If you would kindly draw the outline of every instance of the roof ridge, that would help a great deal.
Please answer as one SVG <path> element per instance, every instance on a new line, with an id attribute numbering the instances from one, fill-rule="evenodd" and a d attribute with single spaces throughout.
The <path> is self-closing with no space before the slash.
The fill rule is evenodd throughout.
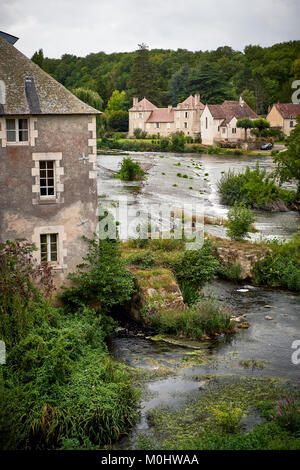
<path id="1" fill-rule="evenodd" d="M 1 114 L 13 115 L 26 114 L 97 114 L 101 112 L 90 106 L 79 99 L 74 94 L 28 58 L 20 51 L 0 36 L 0 76 L 6 87 L 6 101 L 2 107 Z M 30 86 L 26 87 L 26 79 L 31 78 L 31 82 Z"/>

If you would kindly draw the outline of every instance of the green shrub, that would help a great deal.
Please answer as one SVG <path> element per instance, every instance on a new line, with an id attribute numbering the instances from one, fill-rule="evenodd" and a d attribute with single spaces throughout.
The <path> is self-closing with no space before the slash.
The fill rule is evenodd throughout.
<path id="1" fill-rule="evenodd" d="M 119 258 L 119 246 L 118 242 L 106 240 L 87 240 L 89 250 L 82 264 L 77 266 L 77 271 L 69 276 L 73 284 L 70 288 L 64 288 L 64 292 L 60 296 L 64 303 L 74 310 L 76 310 L 84 305 L 92 304 L 96 302 L 101 306 L 101 311 L 109 312 L 113 306 L 122 304 L 130 299 L 134 291 L 134 281 L 132 275 L 125 268 L 124 262 Z"/>
<path id="2" fill-rule="evenodd" d="M 248 233 L 251 229 L 251 225 L 255 222 L 255 218 L 251 210 L 247 208 L 244 204 L 240 203 L 240 204 L 235 203 L 234 207 L 228 211 L 228 221 L 225 223 L 228 228 L 226 234 L 233 240 L 242 240 L 245 238 L 250 238 Z"/>
<path id="3" fill-rule="evenodd" d="M 136 139 L 145 139 L 147 136 L 147 132 L 143 131 L 141 128 L 137 128 L 135 129 L 134 129 L 133 133 Z"/>
<path id="4" fill-rule="evenodd" d="M 115 176 L 124 181 L 132 181 L 141 179 L 144 175 L 145 173 L 142 169 L 138 162 L 134 162 L 130 157 L 126 157 L 128 158 L 124 158 L 121 164 L 121 168 L 119 172 L 119 173 Z"/>
<path id="5" fill-rule="evenodd" d="M 174 268 L 174 273 L 180 284 L 187 283 L 192 286 L 199 287 L 203 286 L 204 284 L 213 280 L 219 267 L 219 263 L 213 253 L 213 248 L 210 242 L 206 240 L 203 246 L 200 250 L 190 250 L 184 251 Z"/>
<path id="6" fill-rule="evenodd" d="M 166 152 L 167 150 L 168 152 L 169 144 L 170 143 L 168 138 L 162 138 L 160 141 L 160 151 Z"/>
<path id="7" fill-rule="evenodd" d="M 233 206 L 235 202 L 244 203 L 255 208 L 268 209 L 268 205 L 273 201 L 280 199 L 289 205 L 295 202 L 296 195 L 295 191 L 286 190 L 281 188 L 275 184 L 274 179 L 266 175 L 266 170 L 260 170 L 258 162 L 256 168 L 252 171 L 248 166 L 243 173 L 235 174 L 235 172 L 230 170 L 222 175 L 218 183 L 218 190 L 222 203 L 228 205 Z"/>
<path id="8" fill-rule="evenodd" d="M 183 152 L 185 149 L 185 137 L 183 132 L 176 132 L 171 135 L 171 137 L 170 150 L 173 152 Z"/>
<path id="9" fill-rule="evenodd" d="M 218 271 L 218 275 L 225 279 L 232 280 L 237 280 L 237 281 L 241 279 L 241 274 L 242 268 L 240 264 L 241 263 L 235 263 L 231 262 L 226 265 L 222 264 L 219 269 Z"/>

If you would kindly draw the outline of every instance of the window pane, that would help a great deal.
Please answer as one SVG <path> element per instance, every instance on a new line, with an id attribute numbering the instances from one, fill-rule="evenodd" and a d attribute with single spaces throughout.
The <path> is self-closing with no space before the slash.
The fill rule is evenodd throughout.
<path id="1" fill-rule="evenodd" d="M 15 130 L 15 120 L 13 119 L 7 119 L 6 122 L 6 126 L 7 130 Z"/>
<path id="2" fill-rule="evenodd" d="M 28 130 L 28 120 L 26 119 L 19 119 L 19 130 Z"/>
<path id="3" fill-rule="evenodd" d="M 55 252 L 51 252 L 51 261 L 57 261 L 57 253 Z"/>
<path id="4" fill-rule="evenodd" d="M 16 142 L 16 131 L 12 130 L 7 130 L 7 141 L 10 142 Z"/>
<path id="5" fill-rule="evenodd" d="M 43 161 L 38 162 L 40 163 L 40 169 L 45 169 L 46 167 L 46 163 L 47 162 Z"/>
<path id="6" fill-rule="evenodd" d="M 19 130 L 19 141 L 22 142 L 27 142 L 28 140 L 28 132 L 26 129 L 25 131 Z"/>

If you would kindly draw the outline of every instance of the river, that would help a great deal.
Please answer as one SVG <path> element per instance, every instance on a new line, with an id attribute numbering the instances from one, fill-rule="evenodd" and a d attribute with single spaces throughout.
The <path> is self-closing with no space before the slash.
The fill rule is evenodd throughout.
<path id="1" fill-rule="evenodd" d="M 282 380 L 300 384 L 300 365 L 292 364 L 293 342 L 300 339 L 300 295 L 285 291 L 238 285 L 227 281 L 216 281 L 205 289 L 207 293 L 212 295 L 220 301 L 232 305 L 234 312 L 251 324 L 249 329 L 240 329 L 236 334 L 229 337 L 221 336 L 214 340 L 198 344 L 199 349 L 177 346 L 160 341 L 156 342 L 146 338 L 142 333 L 137 334 L 125 329 L 120 329 L 120 333 L 112 341 L 111 352 L 115 359 L 128 365 L 138 371 L 150 374 L 141 386 L 143 391 L 140 407 L 140 416 L 132 432 L 114 446 L 119 449 L 137 449 L 140 445 L 140 436 L 157 442 L 157 449 L 163 442 L 150 415 L 158 409 L 158 414 L 171 413 L 178 419 L 178 412 L 184 416 L 191 407 L 191 403 L 200 403 L 204 393 L 212 394 L 221 385 L 247 377 L 270 380 L 275 377 Z M 247 166 L 254 167 L 257 161 L 252 157 L 229 158 L 220 156 L 161 154 L 164 158 L 156 154 L 134 154 L 134 158 L 142 163 L 149 162 L 153 164 L 148 172 L 148 179 L 141 187 L 115 179 L 109 170 L 116 171 L 123 156 L 98 155 L 99 175 L 99 195 L 110 204 L 116 202 L 120 195 L 127 196 L 132 207 L 143 212 L 148 205 L 154 202 L 168 201 L 177 204 L 203 199 L 205 208 L 205 215 L 212 217 L 226 217 L 227 209 L 219 203 L 216 184 L 223 171 L 230 169 L 242 170 Z M 260 231 L 255 234 L 256 239 L 279 238 L 290 238 L 300 225 L 299 215 L 295 212 L 265 214 L 257 211 L 256 228 Z M 244 431 L 248 431 L 261 419 L 256 411 L 252 410 L 243 421 Z M 223 226 L 207 225 L 205 231 L 224 237 Z M 260 166 L 272 171 L 272 161 L 270 157 L 260 157 Z M 178 171 L 193 178 L 188 180 L 176 177 Z M 188 422 L 190 426 L 196 425 L 192 418 Z M 180 432 L 176 429 L 176 419 L 173 433 Z M 174 180 L 178 186 L 173 188 Z M 188 189 L 193 185 L 193 190 Z"/>

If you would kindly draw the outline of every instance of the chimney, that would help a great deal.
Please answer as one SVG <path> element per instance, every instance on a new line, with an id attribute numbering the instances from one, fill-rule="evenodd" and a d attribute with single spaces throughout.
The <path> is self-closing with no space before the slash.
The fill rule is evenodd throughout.
<path id="1" fill-rule="evenodd" d="M 168 112 L 170 113 L 172 110 L 172 105 L 168 105 Z"/>
<path id="2" fill-rule="evenodd" d="M 198 94 L 195 94 L 194 98 L 195 106 L 196 108 L 199 104 L 200 106 L 200 94 L 196 93 Z"/>
<path id="3" fill-rule="evenodd" d="M 243 107 L 245 103 L 243 98 L 241 95 L 239 101 L 241 107 Z"/>
<path id="4" fill-rule="evenodd" d="M 138 97 L 133 97 L 133 107 L 136 107 L 138 102 Z"/>

